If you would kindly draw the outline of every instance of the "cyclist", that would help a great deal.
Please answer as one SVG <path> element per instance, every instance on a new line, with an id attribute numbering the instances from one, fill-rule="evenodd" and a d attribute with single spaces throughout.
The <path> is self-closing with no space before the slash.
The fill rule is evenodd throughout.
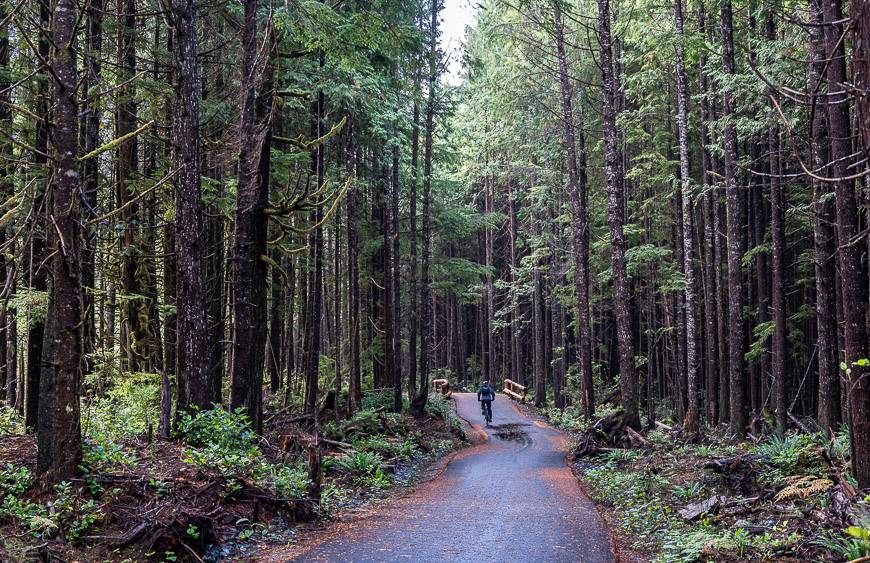
<path id="1" fill-rule="evenodd" d="M 490 386 L 489 381 L 484 381 L 483 385 L 479 389 L 477 393 L 478 400 L 481 404 L 483 417 L 489 422 L 492 418 L 492 403 L 495 399 L 495 390 Z"/>

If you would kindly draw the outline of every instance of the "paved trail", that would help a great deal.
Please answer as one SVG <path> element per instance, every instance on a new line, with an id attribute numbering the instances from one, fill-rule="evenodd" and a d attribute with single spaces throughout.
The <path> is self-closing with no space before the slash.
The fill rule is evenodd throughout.
<path id="1" fill-rule="evenodd" d="M 485 428 L 475 394 L 454 394 L 458 414 L 470 423 L 484 443 L 457 453 L 440 476 L 422 485 L 409 495 L 379 508 L 370 516 L 341 524 L 294 560 L 301 561 L 394 561 L 544 562 L 571 561 L 593 563 L 614 561 L 606 529 L 591 502 L 585 497 L 565 461 L 567 442 L 563 434 L 540 422 L 530 420 L 501 394 L 494 404 L 493 427 Z M 278 561 L 291 560 L 289 555 L 272 554 L 267 560 Z"/>

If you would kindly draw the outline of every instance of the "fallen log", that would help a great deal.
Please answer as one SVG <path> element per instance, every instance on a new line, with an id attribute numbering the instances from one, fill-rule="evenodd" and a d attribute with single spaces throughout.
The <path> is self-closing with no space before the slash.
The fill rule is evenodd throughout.
<path id="1" fill-rule="evenodd" d="M 123 548 L 135 542 L 143 536 L 148 529 L 151 523 L 147 522 L 141 522 L 126 532 L 119 536 L 110 536 L 102 535 L 86 536 L 82 538 L 83 541 L 92 542 L 105 542 L 114 547 Z"/>
<path id="2" fill-rule="evenodd" d="M 636 431 L 627 425 L 625 428 L 625 432 L 633 446 L 638 447 L 651 447 L 650 442 Z"/>

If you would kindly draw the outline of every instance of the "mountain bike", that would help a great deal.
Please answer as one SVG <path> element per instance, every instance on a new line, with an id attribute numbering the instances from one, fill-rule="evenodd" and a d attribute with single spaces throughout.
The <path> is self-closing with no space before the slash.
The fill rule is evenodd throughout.
<path id="1" fill-rule="evenodd" d="M 487 428 L 492 421 L 492 416 L 491 401 L 481 401 L 482 407 L 482 415 L 484 416 L 486 423 Z"/>

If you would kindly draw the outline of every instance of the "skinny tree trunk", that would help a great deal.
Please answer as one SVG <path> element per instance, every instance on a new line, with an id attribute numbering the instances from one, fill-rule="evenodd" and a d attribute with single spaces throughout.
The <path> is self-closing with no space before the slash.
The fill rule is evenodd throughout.
<path id="1" fill-rule="evenodd" d="M 534 344 L 534 356 L 535 406 L 539 408 L 545 406 L 547 401 L 546 350 L 545 342 L 546 322 L 544 307 L 543 284 L 541 270 L 541 259 L 535 259 L 532 275 L 533 281 L 533 322 Z M 534 226 L 533 230 L 535 237 L 540 237 L 539 218 L 533 216 L 532 221 Z M 533 178 L 532 183 L 536 184 Z"/>
<path id="2" fill-rule="evenodd" d="M 95 261 L 98 225 L 84 225 L 83 242 L 81 256 L 81 270 L 82 285 L 85 290 L 83 297 L 83 307 L 85 318 L 85 352 L 86 358 L 97 349 L 94 303 L 95 275 Z M 86 6 L 86 33 L 82 87 L 82 92 L 88 92 L 101 81 L 103 0 L 93 0 Z M 100 141 L 100 125 L 101 117 L 100 104 L 87 100 L 81 110 L 81 148 L 85 155 L 99 147 Z M 98 159 L 93 158 L 85 161 L 81 164 L 82 182 L 82 200 L 86 215 L 95 216 L 96 212 L 98 184 L 99 180 Z"/>
<path id="3" fill-rule="evenodd" d="M 773 356 L 771 365 L 773 380 L 773 394 L 776 422 L 776 432 L 781 438 L 785 434 L 787 422 L 786 383 L 786 341 L 787 335 L 784 266 L 784 249 L 785 245 L 784 218 L 785 213 L 783 190 L 780 174 L 780 133 L 778 127 L 772 126 L 768 132 L 768 142 L 770 169 L 772 261 L 772 278 L 771 289 L 774 330 L 772 345 Z M 769 41 L 775 40 L 775 30 L 774 13 L 769 13 L 766 25 L 766 34 Z M 776 94 L 771 90 L 771 97 Z"/>
<path id="4" fill-rule="evenodd" d="M 410 252 L 411 256 L 409 267 L 410 278 L 409 283 L 410 300 L 409 323 L 409 359 L 408 392 L 409 400 L 413 400 L 416 394 L 417 385 L 418 357 L 419 293 L 418 278 L 417 217 L 417 194 L 419 171 L 420 104 L 419 99 L 420 79 L 419 70 L 415 73 L 415 86 L 413 108 L 411 146 L 411 171 L 412 175 L 409 198 L 410 202 Z"/>
<path id="5" fill-rule="evenodd" d="M 55 107 L 49 107 L 47 101 L 50 95 L 47 78 L 41 76 L 37 82 L 37 114 L 46 117 L 36 121 L 35 148 L 33 162 L 38 174 L 42 174 L 44 183 L 37 188 L 34 203 L 34 211 L 31 220 L 32 235 L 29 242 L 29 287 L 36 291 L 47 291 L 46 250 L 46 220 L 48 201 L 47 196 L 49 179 L 48 162 L 45 156 L 48 152 L 48 125 Z M 22 391 L 24 395 L 24 422 L 27 429 L 34 430 L 38 427 L 39 398 L 41 394 L 41 381 L 43 346 L 45 335 L 45 320 L 39 316 L 30 316 L 29 321 L 27 343 L 26 367 L 24 385 Z M 51 22 L 51 12 L 48 0 L 39 0 L 40 27 L 45 30 L 49 29 Z M 37 48 L 40 60 L 49 61 L 49 42 L 45 34 L 40 33 Z"/>
<path id="6" fill-rule="evenodd" d="M 576 138 L 567 60 L 565 52 L 564 29 L 560 4 L 555 1 L 554 6 L 555 29 L 562 107 L 562 116 L 566 139 L 566 149 L 570 196 L 573 218 L 572 239 L 575 271 L 574 282 L 577 322 L 579 329 L 579 361 L 581 373 L 584 412 L 587 418 L 592 419 L 594 412 L 594 386 L 592 368 L 591 322 L 589 304 L 589 244 L 588 199 L 586 171 L 585 138 L 583 131 L 582 99 L 580 103 L 580 160 L 579 165 L 576 147 Z"/>
<path id="7" fill-rule="evenodd" d="M 349 411 L 353 412 L 361 407 L 362 392 L 361 385 L 360 332 L 360 300 L 358 258 L 359 254 L 356 221 L 358 189 L 355 184 L 356 172 L 356 148 L 354 142 L 354 123 L 353 118 L 349 116 L 347 126 L 347 156 L 348 176 L 355 182 L 351 187 L 347 197 L 347 228 L 348 250 L 349 300 L 350 377 L 349 384 Z"/>
<path id="8" fill-rule="evenodd" d="M 388 182 L 387 165 L 382 153 L 379 153 L 377 165 L 380 169 L 377 192 L 377 205 L 380 212 L 380 230 L 382 246 L 381 254 L 382 264 L 381 272 L 382 277 L 379 281 L 383 288 L 382 295 L 383 333 L 384 383 L 393 386 L 396 390 L 395 355 L 395 339 L 393 309 L 392 251 L 390 242 L 391 222 L 388 201 Z M 394 393 L 394 411 L 397 403 L 399 411 L 401 407 L 401 385 L 399 381 L 397 393 Z"/>
<path id="9" fill-rule="evenodd" d="M 692 212 L 693 207 L 690 191 L 690 181 L 688 127 L 688 92 L 684 60 L 683 35 L 683 17 L 681 0 L 674 0 L 674 15 L 676 34 L 677 112 L 681 188 L 683 260 L 685 280 L 685 300 L 684 304 L 685 318 L 686 351 L 687 411 L 683 424 L 688 432 L 697 432 L 700 408 L 698 385 L 698 348 L 697 325 L 695 317 L 697 291 L 694 267 L 694 224 Z"/>
<path id="10" fill-rule="evenodd" d="M 619 133 L 616 126 L 618 96 L 613 58 L 609 0 L 597 0 L 598 12 L 598 38 L 600 46 L 600 63 L 602 70 L 602 96 L 603 100 L 602 117 L 605 141 L 605 169 L 608 198 L 608 220 L 611 237 L 611 259 L 613 276 L 614 308 L 619 359 L 621 404 L 625 414 L 625 424 L 631 427 L 639 428 L 638 396 L 629 308 L 630 302 L 625 256 L 626 252 L 626 243 L 624 231 L 625 219 L 625 205 L 623 187 L 622 154 L 619 144 Z"/>
<path id="11" fill-rule="evenodd" d="M 863 150 L 863 171 L 870 174 L 870 129 L 870 2 L 866 0 L 853 0 L 850 5 L 852 55 L 851 59 L 852 81 L 854 85 L 856 122 L 858 126 L 859 145 Z M 852 420 L 852 441 L 853 469 L 860 487 L 870 487 L 870 369 L 865 365 L 853 367 L 849 378 L 850 390 L 850 412 Z M 855 295 L 850 295 L 850 299 L 858 297 L 860 306 L 859 311 L 852 311 L 846 320 L 847 334 L 847 360 L 854 362 L 858 359 L 868 360 L 868 349 L 866 326 L 859 321 L 858 314 L 866 315 L 867 295 L 858 285 L 854 289 Z M 849 276 L 862 277 L 866 281 L 867 271 L 861 272 L 855 267 L 860 264 L 860 254 L 855 247 L 854 253 L 859 255 L 858 260 L 850 270 Z M 843 82 L 836 87 L 849 88 Z M 848 241 L 849 246 L 853 246 L 851 239 L 839 239 Z M 839 190 L 837 200 L 839 221 Z M 846 260 L 846 256 L 841 255 L 841 259 Z"/>
<path id="12" fill-rule="evenodd" d="M 441 0 L 432 0 L 431 5 L 428 63 L 428 86 L 425 123 L 422 228 L 423 246 L 422 250 L 420 280 L 420 315 L 419 330 L 421 341 L 419 389 L 411 405 L 412 414 L 422 417 L 428 400 L 429 386 L 429 371 L 430 351 L 433 346 L 431 320 L 431 299 L 429 269 L 431 246 L 431 216 L 430 218 L 435 106 L 435 92 L 438 76 L 438 16 L 441 6 Z"/>
<path id="13" fill-rule="evenodd" d="M 123 210 L 120 215 L 123 228 L 119 242 L 121 258 L 121 291 L 128 297 L 123 302 L 123 320 L 127 336 L 125 349 L 129 371 L 139 371 L 150 368 L 146 362 L 151 355 L 149 351 L 150 343 L 148 337 L 148 305 L 142 298 L 144 291 L 140 284 L 143 277 L 140 272 L 141 262 L 138 236 L 139 208 L 133 188 L 139 166 L 138 141 L 135 136 L 118 146 L 115 162 L 116 203 Z M 116 5 L 117 16 L 120 22 L 117 34 L 118 78 L 120 82 L 130 80 L 136 73 L 136 0 L 124 0 Z M 136 130 L 138 117 L 135 80 L 126 87 L 116 91 L 115 137 L 120 138 L 131 134 Z"/>
<path id="14" fill-rule="evenodd" d="M 313 213 L 315 228 L 311 235 L 314 271 L 312 273 L 312 282 L 309 286 L 310 294 L 310 309 L 308 313 L 308 321 L 310 327 L 306 357 L 305 413 L 315 414 L 319 383 L 319 366 L 321 347 L 321 335 L 323 294 L 323 230 L 321 225 L 323 214 L 322 205 L 318 205 Z M 313 125 L 312 132 L 314 138 L 321 138 L 324 133 L 323 121 L 325 113 L 325 96 L 321 90 L 312 108 Z M 324 185 L 325 175 L 323 145 L 319 144 L 312 153 L 312 168 L 318 189 Z M 325 55 L 320 51 L 318 65 L 322 69 L 325 63 Z"/>
<path id="15" fill-rule="evenodd" d="M 725 149 L 724 153 L 725 171 L 724 179 L 727 203 L 726 223 L 727 227 L 728 295 L 729 356 L 730 416 L 730 431 L 740 437 L 745 436 L 747 417 L 743 322 L 744 293 L 741 264 L 745 247 L 744 239 L 741 191 L 736 182 L 737 138 L 734 120 L 735 116 L 735 94 L 731 91 L 725 91 L 723 95 L 724 100 L 725 134 Z M 731 76 L 735 74 L 732 11 L 731 0 L 724 0 L 721 5 L 721 23 L 724 73 Z"/>
<path id="16" fill-rule="evenodd" d="M 515 289 L 511 293 L 511 315 L 510 320 L 511 326 L 510 330 L 511 346 L 511 380 L 523 384 L 524 374 L 521 363 L 520 317 L 521 319 L 519 296 Z M 509 184 L 509 204 L 511 283 L 514 288 L 518 286 L 518 277 L 517 224 L 517 195 L 514 191 L 511 184 Z"/>
<path id="17" fill-rule="evenodd" d="M 840 421 L 840 381 L 837 357 L 836 286 L 836 247 L 834 227 L 835 221 L 834 201 L 830 196 L 832 185 L 817 178 L 812 178 L 814 230 L 816 311 L 818 374 L 818 404 L 817 413 L 820 426 L 827 431 L 835 431 Z M 823 28 L 823 0 L 813 0 L 812 5 L 814 26 L 809 28 L 812 48 L 812 61 L 809 78 L 809 89 L 814 93 L 812 111 L 812 146 L 813 166 L 814 170 L 823 170 L 829 160 L 826 107 L 820 102 L 820 93 L 824 92 L 825 71 L 827 56 Z"/>
<path id="18" fill-rule="evenodd" d="M 493 326 L 495 302 L 494 270 L 494 234 L 491 228 L 485 228 L 484 233 L 484 249 L 486 269 L 485 282 L 486 301 L 484 325 L 486 348 L 484 356 L 484 376 L 485 380 L 492 382 L 495 376 L 495 335 Z M 493 188 L 494 178 L 488 171 L 484 180 L 484 208 L 487 215 L 493 213 Z"/>
<path id="19" fill-rule="evenodd" d="M 400 152 L 398 144 L 393 144 L 392 151 L 391 200 L 390 215 L 391 221 L 392 255 L 391 259 L 392 273 L 392 302 L 390 306 L 392 310 L 391 316 L 393 323 L 393 372 L 395 393 L 394 398 L 394 410 L 400 413 L 402 409 L 402 390 L 403 386 L 402 367 L 402 328 L 400 272 L 400 247 L 399 232 L 400 226 L 399 203 L 399 175 Z"/>
<path id="20" fill-rule="evenodd" d="M 704 238 L 703 242 L 704 254 L 703 272 L 704 280 L 704 313 L 706 376 L 706 413 L 709 426 L 715 426 L 719 419 L 718 381 L 717 349 L 716 302 L 717 298 L 714 263 L 716 258 L 714 248 L 716 234 L 714 230 L 714 208 L 716 204 L 711 186 L 712 180 L 712 161 L 708 147 L 710 143 L 708 124 L 710 117 L 709 103 L 707 99 L 708 79 L 705 70 L 707 57 L 702 53 L 699 63 L 701 98 L 701 130 L 703 173 L 705 192 L 703 204 L 704 228 Z M 699 4 L 698 18 L 699 33 L 702 37 L 706 37 L 706 14 L 703 4 Z"/>
<path id="21" fill-rule="evenodd" d="M 0 371 L 0 399 L 4 400 L 6 406 L 14 406 L 17 389 L 17 374 L 14 363 L 16 342 L 9 337 L 17 323 L 17 317 L 12 308 L 7 306 L 0 317 L 0 336 L 3 354 L 0 359 L 4 365 Z M 13 120 L 10 105 L 12 98 L 9 29 L 5 4 L 0 4 L 0 58 L 0 130 L 11 131 Z M 4 290 L 7 286 L 11 296 L 15 291 L 15 233 L 14 228 L 0 227 L 0 241 L 5 251 L 0 268 L 4 278 Z M 4 137 L 0 142 L 0 200 L 6 201 L 14 194 L 14 185 L 11 174 L 13 170 L 11 163 L 13 152 L 13 145 Z M 11 353 L 12 363 L 10 363 L 10 343 L 12 349 Z"/>

